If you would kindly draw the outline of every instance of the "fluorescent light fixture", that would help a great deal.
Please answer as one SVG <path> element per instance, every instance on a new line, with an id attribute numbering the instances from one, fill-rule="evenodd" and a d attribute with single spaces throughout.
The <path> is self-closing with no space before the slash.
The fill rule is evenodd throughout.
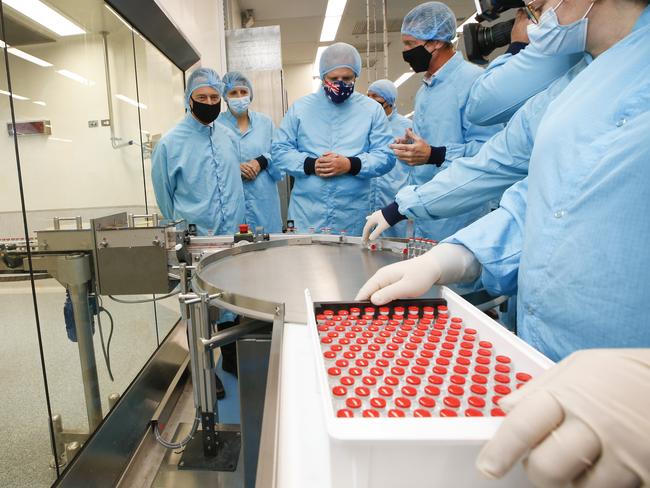
<path id="1" fill-rule="evenodd" d="M 57 73 L 68 78 L 78 82 L 87 86 L 94 86 L 95 82 L 87 79 L 80 75 L 65 69 L 60 69 L 62 70 L 57 70 Z"/>
<path id="2" fill-rule="evenodd" d="M 320 46 L 317 51 L 313 67 L 313 76 L 319 78 L 320 78 L 320 68 L 319 68 L 321 56 L 324 51 L 328 46 Z"/>
<path id="3" fill-rule="evenodd" d="M 414 71 L 410 71 L 403 73 L 394 83 L 396 87 L 398 87 L 412 77 L 415 73 Z"/>
<path id="4" fill-rule="evenodd" d="M 7 96 L 13 96 L 11 97 L 17 100 L 29 100 L 29 98 L 15 94 L 16 93 L 10 94 L 12 93 L 2 90 L 0 90 L 0 94 Z"/>
<path id="5" fill-rule="evenodd" d="M 320 38 L 320 42 L 330 42 L 334 40 L 336 36 L 342 16 L 346 6 L 347 0 L 328 0 L 328 3 L 325 16 Z"/>
<path id="6" fill-rule="evenodd" d="M 412 111 L 404 116 L 407 118 L 411 118 L 413 116 L 414 112 L 415 111 Z"/>
<path id="7" fill-rule="evenodd" d="M 3 4 L 8 6 L 60 36 L 67 36 L 85 34 L 86 31 L 60 14 L 56 11 L 39 0 L 3 0 Z"/>
<path id="8" fill-rule="evenodd" d="M 38 100 L 40 101 L 33 101 L 33 103 L 41 106 L 45 106 L 47 105 L 46 102 L 42 101 Z"/>
<path id="9" fill-rule="evenodd" d="M 146 104 L 140 103 L 130 98 L 120 94 L 116 94 L 115 97 L 120 100 L 130 105 L 144 109 L 145 109 L 149 108 L 145 105 Z"/>
<path id="10" fill-rule="evenodd" d="M 7 51 L 11 54 L 18 57 L 42 67 L 50 67 L 54 65 L 44 60 L 29 54 L 14 47 L 10 47 Z"/>
<path id="11" fill-rule="evenodd" d="M 476 19 L 477 12 L 476 12 L 469 17 L 458 27 L 456 32 L 461 35 L 463 31 L 463 27 L 468 24 L 477 23 L 479 22 Z"/>

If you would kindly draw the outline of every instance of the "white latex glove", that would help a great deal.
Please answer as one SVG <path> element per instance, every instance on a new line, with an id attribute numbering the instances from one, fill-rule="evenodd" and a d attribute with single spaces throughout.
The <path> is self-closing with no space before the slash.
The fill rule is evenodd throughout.
<path id="1" fill-rule="evenodd" d="M 362 238 L 362 242 L 373 241 L 378 237 L 387 229 L 391 227 L 385 219 L 381 210 L 377 210 L 370 215 L 366 217 L 366 222 L 363 229 Z"/>
<path id="2" fill-rule="evenodd" d="M 604 488 L 650 486 L 650 349 L 595 349 L 576 352 L 525 386 L 500 401 L 500 406 L 509 413 L 492 440 L 485 445 L 477 460 L 477 468 L 492 479 L 503 476 L 521 456 L 530 451 L 523 464 L 531 482 L 540 487 L 564 486 L 569 483 L 579 487 Z"/>
<path id="3" fill-rule="evenodd" d="M 376 305 L 382 305 L 396 299 L 417 297 L 428 291 L 432 285 L 472 281 L 480 275 L 481 267 L 471 251 L 461 245 L 442 243 L 420 256 L 386 266 L 377 271 L 363 286 L 358 293 L 355 300 L 365 300 L 370 299 Z"/>

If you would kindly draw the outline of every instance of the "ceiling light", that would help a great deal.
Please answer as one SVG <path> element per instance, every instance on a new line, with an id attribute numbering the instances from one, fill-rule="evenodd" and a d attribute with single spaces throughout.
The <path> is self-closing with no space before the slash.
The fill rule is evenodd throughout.
<path id="1" fill-rule="evenodd" d="M 478 22 L 476 18 L 477 13 L 476 12 L 469 17 L 459 26 L 458 27 L 456 32 L 461 35 L 463 31 L 463 27 L 468 24 L 477 23 L 479 23 Z"/>
<path id="2" fill-rule="evenodd" d="M 18 57 L 30 62 L 38 65 L 42 67 L 50 67 L 54 65 L 44 60 L 29 54 L 16 48 L 10 47 L 7 51 L 11 54 Z"/>
<path id="3" fill-rule="evenodd" d="M 140 103 L 130 98 L 120 94 L 116 94 L 115 97 L 120 100 L 130 105 L 144 109 L 145 109 L 149 108 L 145 105 L 146 104 Z"/>
<path id="4" fill-rule="evenodd" d="M 94 86 L 95 82 L 87 79 L 80 75 L 65 69 L 60 69 L 62 70 L 57 70 L 57 73 L 68 78 L 78 82 L 87 86 Z"/>
<path id="5" fill-rule="evenodd" d="M 316 77 L 320 78 L 320 61 L 322 54 L 324 51 L 328 46 L 320 46 L 318 48 L 313 67 L 313 76 Z"/>
<path id="6" fill-rule="evenodd" d="M 336 36 L 342 16 L 346 6 L 347 0 L 328 0 L 325 17 L 320 38 L 320 42 L 329 42 L 334 40 Z"/>
<path id="7" fill-rule="evenodd" d="M 86 31 L 60 14 L 56 11 L 39 0 L 3 0 L 3 4 L 8 6 L 60 36 L 67 36 L 85 34 Z"/>
<path id="8" fill-rule="evenodd" d="M 45 106 L 47 105 L 46 102 L 42 101 L 38 100 L 40 101 L 33 101 L 33 103 L 41 106 Z"/>
<path id="9" fill-rule="evenodd" d="M 410 71 L 403 73 L 394 83 L 396 87 L 398 87 L 412 77 L 415 73 L 414 71 Z"/>
<path id="10" fill-rule="evenodd" d="M 29 100 L 29 98 L 12 93 L 2 90 L 0 90 L 0 94 L 7 96 L 13 96 L 11 97 L 17 100 Z"/>

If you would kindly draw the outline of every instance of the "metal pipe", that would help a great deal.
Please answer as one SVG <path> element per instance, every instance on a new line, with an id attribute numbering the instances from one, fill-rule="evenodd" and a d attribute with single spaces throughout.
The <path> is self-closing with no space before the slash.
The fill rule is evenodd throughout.
<path id="1" fill-rule="evenodd" d="M 182 320 L 186 323 L 188 339 L 188 345 L 190 360 L 190 371 L 192 380 L 194 404 L 196 409 L 200 409 L 201 403 L 199 390 L 201 383 L 201 378 L 199 373 L 200 369 L 197 346 L 198 342 L 197 333 L 197 329 L 195 326 L 195 322 L 192 316 L 191 306 L 182 298 L 188 295 L 189 291 L 189 276 L 187 270 L 187 266 L 182 262 L 179 267 L 181 290 L 181 294 L 179 298 Z"/>
<path id="2" fill-rule="evenodd" d="M 388 53 L 388 40 L 387 17 L 387 0 L 382 0 L 383 27 L 383 37 L 384 59 L 384 78 L 388 80 L 388 62 L 389 58 Z"/>
<path id="3" fill-rule="evenodd" d="M 107 37 L 108 33 L 107 31 L 100 32 L 103 41 L 103 45 L 106 83 L 106 89 L 109 119 L 110 123 L 110 134 L 111 144 L 114 149 L 117 149 L 134 144 L 133 139 L 123 143 L 117 143 L 121 138 L 116 137 L 114 126 L 114 118 L 111 95 L 112 91 L 110 77 L 110 72 Z"/>
<path id="4" fill-rule="evenodd" d="M 88 282 L 80 284 L 72 284 L 68 285 L 69 294 L 72 302 L 81 369 L 88 420 L 90 432 L 93 432 L 103 419 L 100 394 L 92 332 L 92 322 L 88 302 Z"/>
<path id="5" fill-rule="evenodd" d="M 208 348 L 204 348 L 199 353 L 202 357 L 203 366 L 201 373 L 203 375 L 205 387 L 204 391 L 206 406 L 202 410 L 203 413 L 209 412 L 217 414 L 215 419 L 218 423 L 218 414 L 216 408 L 216 402 L 217 398 L 216 389 L 216 377 L 214 360 L 212 350 Z M 208 306 L 210 299 L 208 293 L 200 293 L 201 303 L 195 306 L 199 309 L 200 317 L 200 334 L 199 341 L 203 338 L 207 338 L 211 336 L 211 326 L 209 318 Z M 202 345 L 202 343 L 196 345 Z"/>

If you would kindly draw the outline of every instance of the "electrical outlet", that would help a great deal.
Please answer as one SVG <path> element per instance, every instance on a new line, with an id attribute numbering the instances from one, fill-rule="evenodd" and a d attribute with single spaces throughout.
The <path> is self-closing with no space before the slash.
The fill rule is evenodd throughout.
<path id="1" fill-rule="evenodd" d="M 88 121 L 88 127 L 90 128 L 94 128 L 98 127 L 98 121 L 96 120 L 92 120 Z"/>
<path id="2" fill-rule="evenodd" d="M 109 127 L 111 124 L 111 120 L 109 119 L 102 119 L 101 122 L 101 126 L 104 127 Z"/>

